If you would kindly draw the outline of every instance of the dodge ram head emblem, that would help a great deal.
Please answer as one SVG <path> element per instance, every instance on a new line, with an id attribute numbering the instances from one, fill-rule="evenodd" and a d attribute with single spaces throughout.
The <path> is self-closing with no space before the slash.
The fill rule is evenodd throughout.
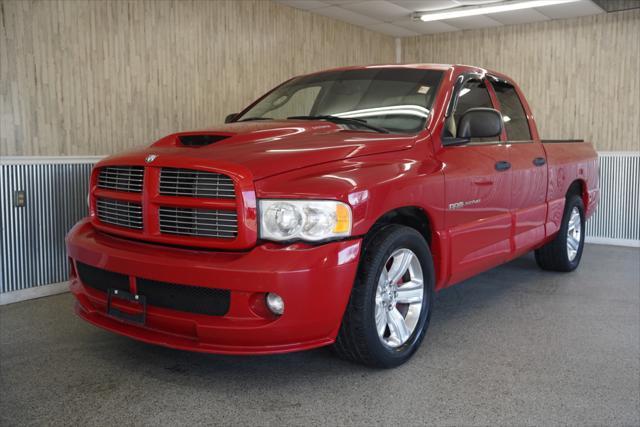
<path id="1" fill-rule="evenodd" d="M 157 155 L 155 154 L 150 154 L 145 158 L 145 162 L 148 163 L 150 163 L 154 161 L 157 157 Z"/>

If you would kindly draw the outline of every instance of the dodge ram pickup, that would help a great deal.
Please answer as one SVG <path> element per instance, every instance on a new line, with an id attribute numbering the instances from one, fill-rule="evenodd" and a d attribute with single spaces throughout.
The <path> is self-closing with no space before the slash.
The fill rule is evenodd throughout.
<path id="1" fill-rule="evenodd" d="M 281 353 L 332 345 L 339 356 L 371 366 L 392 368 L 408 360 L 422 343 L 434 305 L 434 292 L 534 250 L 540 268 L 569 273 L 580 263 L 585 237 L 585 221 L 597 207 L 599 197 L 597 155 L 590 143 L 572 140 L 541 141 L 531 110 L 516 82 L 502 74 L 472 66 L 419 64 L 349 67 L 291 78 L 215 128 L 171 134 L 148 146 L 101 160 L 93 169 L 90 180 L 89 215 L 71 230 L 66 239 L 77 314 L 91 324 L 138 340 L 184 350 L 229 354 Z"/>

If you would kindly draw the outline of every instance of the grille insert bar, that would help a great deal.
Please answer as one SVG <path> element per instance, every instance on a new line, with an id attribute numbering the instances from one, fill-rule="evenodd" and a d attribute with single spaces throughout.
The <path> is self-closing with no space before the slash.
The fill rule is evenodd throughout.
<path id="1" fill-rule="evenodd" d="M 138 203 L 102 198 L 98 198 L 96 201 L 96 205 L 97 215 L 100 221 L 106 223 L 123 227 L 141 230 L 143 228 L 142 211 L 142 206 Z"/>
<path id="2" fill-rule="evenodd" d="M 159 211 L 160 223 L 160 231 L 164 234 L 183 235 L 214 238 L 231 239 L 236 237 L 238 228 L 237 221 L 237 213 L 233 211 L 211 210 L 190 208 L 160 207 Z"/>
<path id="3" fill-rule="evenodd" d="M 98 176 L 98 180 L 97 184 L 98 188 L 120 191 L 133 192 L 139 193 L 142 192 L 144 171 L 144 167 L 132 166 L 108 166 L 100 169 Z"/>
<path id="4" fill-rule="evenodd" d="M 160 195 L 191 197 L 235 199 L 235 190 L 233 180 L 228 176 L 223 174 L 193 170 L 188 169 L 166 168 L 162 168 L 160 179 Z"/>
<path id="5" fill-rule="evenodd" d="M 148 304 L 154 306 L 180 311 L 202 314 L 220 316 L 225 315 L 228 311 L 230 303 L 230 290 L 218 289 L 205 287 L 176 284 L 146 279 L 138 278 L 136 280 L 138 294 L 145 296 Z"/>

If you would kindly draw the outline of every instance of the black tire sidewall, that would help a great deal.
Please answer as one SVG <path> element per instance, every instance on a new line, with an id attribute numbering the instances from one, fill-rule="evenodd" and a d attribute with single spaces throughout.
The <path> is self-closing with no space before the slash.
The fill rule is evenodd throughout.
<path id="1" fill-rule="evenodd" d="M 394 225 L 386 227 L 380 230 L 367 246 L 363 265 L 360 271 L 360 279 L 366 291 L 362 294 L 365 299 L 363 317 L 364 321 L 363 330 L 368 347 L 372 354 L 373 358 L 379 362 L 381 366 L 392 367 L 404 363 L 417 349 L 424 338 L 431 315 L 433 304 L 433 287 L 435 278 L 432 258 L 427 244 L 423 237 L 416 231 L 408 227 Z M 379 276 L 392 252 L 405 247 L 416 254 L 422 268 L 424 280 L 424 298 L 419 320 L 414 331 L 408 341 L 398 348 L 392 348 L 383 344 L 378 335 L 375 324 L 375 298 Z"/>
<path id="2" fill-rule="evenodd" d="M 570 271 L 574 270 L 579 266 L 583 251 L 585 239 L 585 218 L 584 205 L 582 199 L 578 196 L 574 195 L 568 199 L 565 208 L 563 221 L 559 236 L 561 240 L 561 247 L 564 248 L 564 256 L 563 263 L 567 266 L 567 270 Z M 567 245 L 567 236 L 571 213 L 576 206 L 580 215 L 581 227 L 581 236 L 577 252 L 574 259 L 570 260 L 566 249 Z"/>

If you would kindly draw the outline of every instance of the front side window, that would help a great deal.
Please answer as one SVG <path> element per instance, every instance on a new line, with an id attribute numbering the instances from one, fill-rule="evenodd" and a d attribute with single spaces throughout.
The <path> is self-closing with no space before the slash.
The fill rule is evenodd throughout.
<path id="1" fill-rule="evenodd" d="M 526 114 L 515 88 L 511 84 L 501 81 L 493 84 L 493 85 L 500 107 L 508 140 L 513 141 L 527 141 L 531 140 L 531 135 Z"/>
<path id="2" fill-rule="evenodd" d="M 468 109 L 475 108 L 494 108 L 485 81 L 478 79 L 467 80 L 457 94 L 457 100 L 455 110 L 451 116 L 447 120 L 445 124 L 445 137 L 456 137 L 457 131 L 461 118 Z M 482 142 L 497 141 L 497 138 L 473 138 L 471 142 Z"/>
<path id="3" fill-rule="evenodd" d="M 476 79 L 467 81 L 458 93 L 458 97 L 456 109 L 454 113 L 454 119 L 458 125 L 462 116 L 468 109 L 481 107 L 484 108 L 493 108 L 492 102 L 485 82 L 482 80 L 474 80 Z"/>
<path id="4" fill-rule="evenodd" d="M 343 118 L 358 119 L 370 125 L 398 133 L 416 133 L 423 129 L 431 109 L 442 75 L 442 71 L 404 68 L 369 68 L 365 69 L 328 72 L 315 74 L 294 79 L 278 88 L 257 103 L 236 120 L 285 120 L 291 117 L 337 116 Z"/>

